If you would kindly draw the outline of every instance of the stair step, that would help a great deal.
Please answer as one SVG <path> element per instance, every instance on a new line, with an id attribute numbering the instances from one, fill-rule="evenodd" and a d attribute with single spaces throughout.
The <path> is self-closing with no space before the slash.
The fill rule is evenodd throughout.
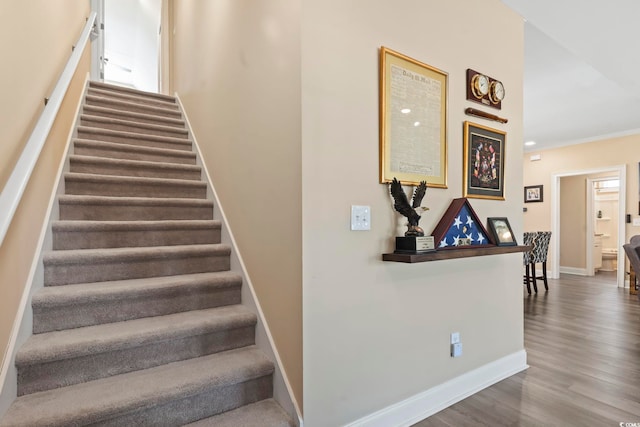
<path id="1" fill-rule="evenodd" d="M 158 316 L 32 335 L 17 352 L 15 361 L 18 372 L 18 396 L 94 380 L 105 377 L 157 366 L 181 360 L 189 359 L 255 344 L 256 315 L 240 305 L 197 310 Z"/>
<path id="2" fill-rule="evenodd" d="M 120 159 L 115 159 L 100 157 L 76 155 L 69 156 L 71 172 L 106 175 L 129 176 L 189 180 L 196 181 L 200 181 L 202 176 L 202 167 L 195 165 L 188 165 L 168 163 Z"/>
<path id="3" fill-rule="evenodd" d="M 124 111 L 151 115 L 159 117 L 167 117 L 177 119 L 182 119 L 182 113 L 177 110 L 136 103 L 110 97 L 92 95 L 88 94 L 85 98 L 85 104 L 90 105 L 121 110 L 119 111 Z"/>
<path id="4" fill-rule="evenodd" d="M 61 220 L 117 221 L 140 220 L 144 221 L 167 220 L 208 220 L 213 219 L 213 204 L 212 200 L 168 198 L 138 198 L 94 196 L 60 195 L 58 199 Z"/>
<path id="5" fill-rule="evenodd" d="M 138 133 L 142 134 L 173 137 L 187 139 L 190 133 L 184 127 L 180 128 L 172 126 L 157 124 L 152 124 L 137 122 L 130 119 L 126 120 L 81 114 L 80 123 L 82 126 L 106 129 Z"/>
<path id="6" fill-rule="evenodd" d="M 210 244 L 208 245 L 194 245 L 130 248 L 89 249 L 58 251 L 51 251 L 43 254 L 44 268 L 44 286 L 55 286 L 80 283 L 95 282 L 196 273 L 230 270 L 230 247 L 223 244 Z"/>
<path id="7" fill-rule="evenodd" d="M 165 100 L 146 96 L 142 96 L 138 94 L 127 93 L 122 91 L 107 90 L 90 86 L 87 91 L 87 95 L 97 96 L 116 99 L 128 102 L 144 105 L 148 105 L 162 108 L 178 110 L 179 107 L 173 99 L 169 100 Z"/>
<path id="8" fill-rule="evenodd" d="M 74 154 L 81 155 L 117 159 L 137 160 L 144 161 L 170 163 L 185 164 L 196 165 L 196 153 L 189 151 L 170 149 L 166 149 L 127 144 L 76 139 L 74 142 Z"/>
<path id="9" fill-rule="evenodd" d="M 80 139 L 87 139 L 95 141 L 110 142 L 150 147 L 188 151 L 192 151 L 192 141 L 188 139 L 162 136 L 150 135 L 139 133 L 121 131 L 81 126 L 77 126 L 77 137 Z"/>
<path id="10" fill-rule="evenodd" d="M 166 102 L 176 102 L 175 97 L 169 95 L 153 92 L 143 91 L 123 86 L 115 85 L 101 82 L 93 81 L 89 81 L 89 87 L 96 89 L 129 94 L 156 100 L 160 100 Z"/>
<path id="11" fill-rule="evenodd" d="M 164 117 L 141 113 L 123 111 L 116 109 L 85 104 L 82 108 L 82 113 L 94 116 L 128 120 L 132 120 L 141 123 L 156 124 L 176 127 L 185 128 L 185 124 L 184 120 L 177 118 Z"/>
<path id="12" fill-rule="evenodd" d="M 205 199 L 207 195 L 207 184 L 202 181 L 193 181 L 178 179 L 150 178 L 144 177 L 112 176 L 69 172 L 64 174 L 65 180 L 65 193 L 69 195 L 95 195 L 129 197 L 172 198 L 186 198 Z"/>
<path id="13" fill-rule="evenodd" d="M 211 244 L 220 243 L 221 233 L 221 221 L 207 220 L 175 220 L 173 221 L 52 221 L 53 250 L 95 249 L 100 248 L 135 247 L 163 246 L 197 244 Z"/>
<path id="14" fill-rule="evenodd" d="M 9 426 L 22 425 L 34 427 L 45 426 L 64 426 L 97 424 L 111 426 L 125 426 L 138 425 L 159 426 L 180 425 L 188 423 L 271 397 L 273 365 L 260 351 L 253 347 L 247 347 L 128 373 L 52 390 L 22 396 L 15 400 L 0 424 Z"/>
<path id="15" fill-rule="evenodd" d="M 149 317 L 236 304 L 240 304 L 242 279 L 239 274 L 229 271 L 189 274 L 182 275 L 136 279 L 46 287 L 39 289 L 32 298 L 33 318 L 33 332 L 39 333 Z"/>
<path id="16" fill-rule="evenodd" d="M 289 416 L 274 399 L 266 399 L 261 401 L 244 406 L 225 413 L 204 419 L 186 425 L 183 427 L 288 427 L 294 427 L 295 425 Z"/>

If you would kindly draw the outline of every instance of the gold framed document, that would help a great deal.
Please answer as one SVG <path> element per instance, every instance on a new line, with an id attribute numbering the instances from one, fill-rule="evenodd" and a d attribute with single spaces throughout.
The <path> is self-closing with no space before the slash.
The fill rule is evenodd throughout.
<path id="1" fill-rule="evenodd" d="M 402 184 L 417 185 L 424 180 L 429 187 L 447 188 L 447 94 L 448 74 L 440 70 L 382 46 L 380 53 L 380 183 L 391 182 L 395 176 Z"/>

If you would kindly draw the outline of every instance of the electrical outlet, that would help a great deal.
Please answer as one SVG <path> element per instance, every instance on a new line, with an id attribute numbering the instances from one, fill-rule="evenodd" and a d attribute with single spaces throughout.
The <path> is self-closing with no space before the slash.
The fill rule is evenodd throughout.
<path id="1" fill-rule="evenodd" d="M 460 357 L 462 354 L 462 343 L 457 343 L 455 344 L 451 344 L 451 357 Z"/>
<path id="2" fill-rule="evenodd" d="M 450 342 L 452 344 L 456 344 L 460 342 L 460 333 L 458 332 L 453 332 L 455 333 L 451 333 Z"/>

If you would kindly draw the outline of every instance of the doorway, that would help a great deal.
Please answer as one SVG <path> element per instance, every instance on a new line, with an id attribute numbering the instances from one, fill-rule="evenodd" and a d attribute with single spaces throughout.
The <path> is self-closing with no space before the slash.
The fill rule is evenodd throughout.
<path id="1" fill-rule="evenodd" d="M 550 254 L 552 257 L 552 270 L 550 276 L 554 278 L 559 278 L 560 268 L 560 246 L 562 237 L 561 220 L 561 212 L 560 210 L 562 193 L 561 184 L 561 178 L 582 175 L 605 174 L 618 180 L 619 186 L 618 209 L 614 214 L 618 222 L 617 231 L 618 242 L 625 242 L 625 217 L 626 195 L 626 165 L 620 165 L 618 166 L 606 167 L 595 169 L 577 171 L 554 175 L 552 178 L 551 187 L 552 197 L 551 201 L 552 223 L 552 234 L 557 237 L 551 241 Z M 587 265 L 586 272 L 593 270 L 593 251 L 594 221 L 586 221 L 586 244 L 584 248 Z M 617 287 L 624 287 L 625 283 L 624 268 L 617 268 L 616 279 Z M 624 266 L 624 251 L 617 250 L 617 265 Z M 593 205 L 586 208 L 586 211 L 593 212 Z M 580 247 L 575 250 L 583 250 Z"/>
<path id="2" fill-rule="evenodd" d="M 92 11 L 97 12 L 98 32 L 92 40 L 92 79 L 118 85 L 151 92 L 161 92 L 161 54 L 162 50 L 161 29 L 163 0 L 91 0 Z"/>

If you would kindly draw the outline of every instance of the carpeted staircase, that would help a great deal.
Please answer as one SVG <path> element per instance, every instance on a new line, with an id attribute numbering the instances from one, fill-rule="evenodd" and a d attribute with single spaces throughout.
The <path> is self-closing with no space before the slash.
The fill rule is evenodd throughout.
<path id="1" fill-rule="evenodd" d="M 257 316 L 241 304 L 242 275 L 230 270 L 230 246 L 221 243 L 221 224 L 213 219 L 213 202 L 207 198 L 207 187 L 179 107 L 174 98 L 90 82 L 69 156 L 69 171 L 64 176 L 64 193 L 58 197 L 59 219 L 51 223 L 53 249 L 43 255 L 45 287 L 37 291 L 32 298 L 33 334 L 17 352 L 18 397 L 0 422 L 0 426 L 172 426 L 188 424 L 198 426 L 294 426 L 290 418 L 272 398 L 274 364 L 254 346 Z"/>

